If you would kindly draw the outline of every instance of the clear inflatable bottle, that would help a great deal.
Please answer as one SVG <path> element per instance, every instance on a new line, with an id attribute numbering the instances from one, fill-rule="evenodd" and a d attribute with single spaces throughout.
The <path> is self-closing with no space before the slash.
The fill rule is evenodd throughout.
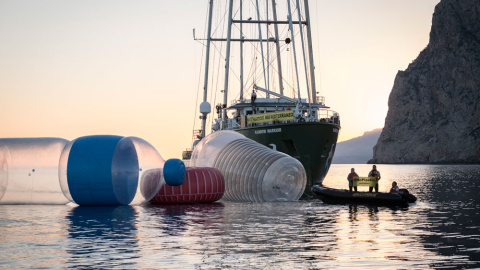
<path id="1" fill-rule="evenodd" d="M 223 199 L 234 201 L 261 202 L 290 201 L 295 201 L 299 199 L 303 193 L 306 185 L 306 174 L 302 164 L 297 160 L 283 153 L 275 151 L 256 142 L 234 131 L 219 131 L 211 134 L 198 143 L 192 154 L 191 166 L 202 167 L 213 167 L 219 170 L 223 174 L 225 181 L 225 191 Z"/>
<path id="2" fill-rule="evenodd" d="M 156 195 L 163 183 L 157 179 L 153 181 L 142 177 L 143 173 L 154 168 L 161 168 L 165 162 L 161 156 L 152 145 L 142 139 L 134 137 L 125 137 L 110 135 L 95 135 L 78 138 L 67 144 L 60 157 L 58 173 L 60 180 L 61 189 L 67 199 L 80 205 L 118 205 L 139 204 L 147 202 Z"/>
<path id="3" fill-rule="evenodd" d="M 65 146 L 70 141 L 59 138 L 2 138 L 0 141 L 0 204 L 65 204 L 70 201 L 63 194 L 59 182 L 58 171 L 59 159 Z"/>

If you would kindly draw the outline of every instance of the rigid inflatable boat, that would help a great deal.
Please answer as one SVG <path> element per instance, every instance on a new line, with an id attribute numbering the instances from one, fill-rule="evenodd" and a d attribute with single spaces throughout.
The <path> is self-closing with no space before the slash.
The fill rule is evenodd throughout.
<path id="1" fill-rule="evenodd" d="M 312 193 L 326 203 L 346 204 L 350 203 L 357 204 L 387 205 L 407 205 L 416 201 L 417 198 L 413 195 L 409 193 L 407 189 L 400 189 L 398 193 L 370 192 L 351 192 L 347 190 L 343 190 L 324 187 L 319 185 L 314 185 L 312 188 Z"/>

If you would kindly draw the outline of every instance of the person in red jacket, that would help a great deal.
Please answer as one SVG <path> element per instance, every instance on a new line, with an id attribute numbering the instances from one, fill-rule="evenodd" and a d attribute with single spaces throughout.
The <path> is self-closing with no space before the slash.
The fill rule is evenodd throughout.
<path id="1" fill-rule="evenodd" d="M 349 191 L 352 192 L 352 186 L 354 189 L 354 191 L 357 192 L 357 186 L 355 186 L 353 187 L 353 179 L 354 177 L 358 177 L 358 175 L 355 171 L 353 167 L 350 174 L 348 174 L 347 179 L 349 182 Z"/>
<path id="2" fill-rule="evenodd" d="M 399 188 L 396 181 L 393 181 L 392 184 L 392 188 L 390 189 L 390 193 L 398 193 L 399 189 Z"/>

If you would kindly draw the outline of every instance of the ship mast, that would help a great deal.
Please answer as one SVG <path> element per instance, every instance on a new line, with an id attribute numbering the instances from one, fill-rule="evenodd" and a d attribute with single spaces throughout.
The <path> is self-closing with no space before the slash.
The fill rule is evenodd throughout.
<path id="1" fill-rule="evenodd" d="M 240 100 L 244 100 L 244 79 L 243 46 L 244 42 L 259 42 L 262 56 L 263 73 L 266 89 L 269 89 L 270 72 L 265 67 L 265 61 L 263 53 L 263 42 L 275 42 L 276 47 L 279 88 L 280 95 L 283 96 L 284 89 L 283 82 L 281 57 L 280 56 L 280 41 L 278 28 L 278 24 L 287 24 L 290 31 L 293 50 L 294 62 L 298 94 L 298 102 L 301 103 L 299 75 L 296 51 L 295 36 L 293 29 L 293 24 L 298 24 L 300 29 L 300 35 L 307 82 L 307 90 L 309 103 L 316 104 L 316 93 L 312 47 L 312 40 L 310 26 L 310 20 L 308 4 L 308 0 L 304 0 L 304 5 L 306 20 L 302 21 L 300 13 L 299 0 L 296 1 L 298 12 L 298 21 L 293 21 L 290 0 L 287 0 L 288 12 L 287 21 L 278 21 L 277 15 L 276 0 L 271 0 L 273 16 L 273 20 L 269 20 L 268 13 L 268 2 L 266 7 L 267 11 L 267 17 L 265 21 L 260 19 L 258 0 L 256 0 L 256 9 L 257 20 L 243 20 L 243 1 L 240 0 L 240 16 L 239 20 L 233 20 L 233 0 L 229 0 L 228 15 L 228 26 L 226 38 L 212 38 L 211 34 L 212 28 L 213 6 L 214 0 L 209 0 L 208 25 L 206 44 L 206 53 L 203 101 L 200 105 L 201 132 L 200 139 L 204 138 L 206 134 L 206 122 L 207 116 L 211 111 L 211 105 L 207 102 L 208 92 L 208 82 L 211 42 L 216 41 L 226 41 L 224 88 L 223 89 L 223 102 L 221 106 L 221 119 L 226 121 L 227 117 L 226 111 L 228 98 L 231 45 L 232 41 L 240 41 Z M 256 39 L 245 39 L 243 32 L 243 23 L 251 23 L 258 24 L 259 37 Z M 310 77 L 308 79 L 307 68 L 307 60 L 305 54 L 305 48 L 303 44 L 303 35 L 302 26 L 306 26 L 307 45 L 309 57 L 308 58 Z M 235 22 L 240 24 L 240 39 L 232 38 L 232 26 Z M 273 24 L 275 37 L 270 39 L 268 36 L 268 24 Z M 262 39 L 262 33 L 261 24 L 267 24 L 267 40 Z M 266 92 L 267 99 L 272 93 Z M 267 55 L 267 65 L 271 64 Z M 267 45 L 267 54 L 269 53 L 269 49 Z"/>
<path id="2" fill-rule="evenodd" d="M 228 83 L 229 73 L 230 65 L 229 67 L 230 59 L 231 35 L 232 25 L 233 1 L 234 0 L 229 0 L 229 8 L 228 21 L 227 40 L 226 57 L 225 55 L 226 60 L 225 67 L 225 72 L 224 93 L 224 101 L 222 106 L 223 108 L 223 112 L 222 116 L 225 121 L 227 117 L 226 111 L 228 92 Z"/>
<path id="3" fill-rule="evenodd" d="M 240 67 L 240 100 L 243 100 L 244 88 L 243 90 L 244 85 L 244 81 L 243 74 L 244 70 L 243 69 L 243 24 L 240 22 Z M 243 19 L 243 0 L 240 0 L 240 21 L 244 20 Z"/>
<path id="4" fill-rule="evenodd" d="M 256 8 L 257 14 L 258 26 L 260 45 L 261 53 L 263 69 L 264 82 L 267 88 L 268 88 L 266 76 L 265 71 L 265 63 L 263 49 L 263 43 L 261 27 L 260 19 L 260 15 L 259 11 L 260 7 L 259 8 L 258 0 L 256 0 Z M 267 97 L 268 99 L 268 95 L 267 93 Z M 267 20 L 268 22 L 268 17 Z M 268 42 L 268 39 L 267 40 Z M 268 49 L 268 46 L 267 47 Z"/>
<path id="5" fill-rule="evenodd" d="M 308 78 L 307 65 L 306 59 L 304 42 L 303 35 L 303 30 L 301 20 L 301 13 L 300 9 L 299 0 L 296 0 L 298 15 L 299 27 L 301 44 L 302 48 L 302 52 L 304 65 L 306 81 L 307 95 L 308 99 L 308 103 L 310 103 L 310 90 Z"/>
<path id="6" fill-rule="evenodd" d="M 275 41 L 276 45 L 277 59 L 279 86 L 279 91 L 282 96 L 283 94 L 283 84 L 282 67 L 281 63 L 279 37 L 278 29 L 278 25 L 276 22 L 274 25 Z M 277 22 L 277 20 L 276 5 L 275 0 L 272 0 L 272 4 L 273 16 L 274 21 Z"/>
<path id="7" fill-rule="evenodd" d="M 203 101 L 200 105 L 200 113 L 203 114 L 199 117 L 202 119 L 201 134 L 201 138 L 202 140 L 205 136 L 205 132 L 207 115 L 211 112 L 211 107 L 207 100 L 208 90 L 207 92 L 208 80 L 209 58 L 210 50 L 211 36 L 212 16 L 213 4 L 213 0 L 210 0 L 209 7 L 208 24 L 207 37 L 206 54 L 205 69 L 204 86 Z"/>
<path id="8" fill-rule="evenodd" d="M 312 104 L 316 104 L 316 89 L 314 69 L 315 69 L 314 65 L 312 40 L 310 18 L 309 11 L 308 0 L 304 0 L 304 4 L 306 21 L 307 39 L 307 43 L 309 55 L 310 74 L 312 93 Z"/>
<path id="9" fill-rule="evenodd" d="M 291 36 L 293 51 L 294 59 L 294 63 L 296 75 L 297 85 L 298 98 L 299 102 L 301 102 L 300 87 L 298 72 L 297 60 L 296 53 L 295 41 L 293 29 L 293 25 L 291 9 L 290 0 L 287 0 L 288 12 L 288 19 L 290 32 Z"/>

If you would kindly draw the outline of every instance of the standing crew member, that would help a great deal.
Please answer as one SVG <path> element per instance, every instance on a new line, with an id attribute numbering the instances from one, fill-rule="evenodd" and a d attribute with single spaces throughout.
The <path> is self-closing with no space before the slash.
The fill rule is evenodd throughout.
<path id="1" fill-rule="evenodd" d="M 251 96 L 251 103 L 254 103 L 256 99 L 257 94 L 256 93 L 254 89 Z"/>
<path id="2" fill-rule="evenodd" d="M 358 175 L 354 170 L 354 168 L 352 168 L 351 171 L 352 172 L 348 174 L 347 179 L 349 182 L 349 191 L 352 192 L 353 180 L 354 177 L 358 177 Z M 354 191 L 357 192 L 357 186 L 354 186 Z"/>
<path id="3" fill-rule="evenodd" d="M 375 192 L 378 193 L 378 182 L 381 178 L 380 172 L 376 170 L 376 165 L 373 165 L 373 167 L 371 171 L 369 173 L 368 177 L 375 177 L 375 182 L 376 180 L 375 187 Z M 369 192 L 372 192 L 373 188 L 374 187 L 369 187 Z"/>

